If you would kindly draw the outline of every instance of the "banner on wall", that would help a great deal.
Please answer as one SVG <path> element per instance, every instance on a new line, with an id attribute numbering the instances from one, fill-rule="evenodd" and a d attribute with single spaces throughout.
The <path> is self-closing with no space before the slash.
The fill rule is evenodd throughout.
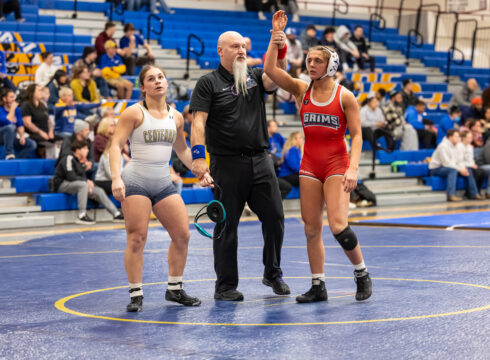
<path id="1" fill-rule="evenodd" d="M 447 4 L 447 11 L 452 12 L 452 11 L 457 12 L 472 12 L 484 10 L 488 10 L 487 4 L 487 0 L 446 0 Z"/>

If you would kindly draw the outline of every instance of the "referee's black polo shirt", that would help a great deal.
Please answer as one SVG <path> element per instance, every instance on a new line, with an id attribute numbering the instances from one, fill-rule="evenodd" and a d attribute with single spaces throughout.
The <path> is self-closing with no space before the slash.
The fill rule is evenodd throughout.
<path id="1" fill-rule="evenodd" d="M 208 113 L 205 130 L 206 134 L 206 143 L 208 152 L 215 155 L 239 155 L 243 153 L 257 153 L 269 148 L 269 144 L 266 121 L 264 94 L 265 90 L 262 81 L 263 69 L 257 68 L 248 68 L 247 88 L 248 95 L 237 95 L 234 82 L 234 77 L 220 64 L 218 69 L 209 74 L 203 76 L 199 79 L 193 92 L 190 104 L 190 111 L 200 111 Z"/>

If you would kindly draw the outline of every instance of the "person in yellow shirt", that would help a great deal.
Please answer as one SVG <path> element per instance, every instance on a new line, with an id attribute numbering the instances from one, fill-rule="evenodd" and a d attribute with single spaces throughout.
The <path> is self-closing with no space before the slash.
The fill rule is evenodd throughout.
<path id="1" fill-rule="evenodd" d="M 97 87 L 95 81 L 91 79 L 89 71 L 87 66 L 82 66 L 74 69 L 73 73 L 73 77 L 71 81 L 70 85 L 73 91 L 74 95 L 76 101 L 86 103 L 95 102 L 99 102 L 99 96 L 97 91 Z"/>
<path id="2" fill-rule="evenodd" d="M 106 80 L 110 86 L 116 88 L 118 99 L 130 99 L 132 94 L 133 84 L 129 81 L 121 77 L 126 71 L 126 67 L 121 58 L 117 53 L 116 44 L 113 40 L 108 40 L 105 44 L 106 53 L 101 57 L 100 66 L 102 70 L 102 75 Z"/>

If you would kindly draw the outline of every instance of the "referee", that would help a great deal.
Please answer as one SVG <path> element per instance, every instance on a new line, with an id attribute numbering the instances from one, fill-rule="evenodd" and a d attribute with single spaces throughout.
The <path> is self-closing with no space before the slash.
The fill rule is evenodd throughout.
<path id="1" fill-rule="evenodd" d="M 193 158 L 192 171 L 205 187 L 211 185 L 212 178 L 222 189 L 224 195 L 221 199 L 227 214 L 225 223 L 216 225 L 213 245 L 215 268 L 217 276 L 214 299 L 228 301 L 243 301 L 243 294 L 237 290 L 239 278 L 238 274 L 237 253 L 238 243 L 237 230 L 240 217 L 246 201 L 262 223 L 262 229 L 264 240 L 263 261 L 265 267 L 262 284 L 272 287 L 275 294 L 282 295 L 290 294 L 290 289 L 282 279 L 282 272 L 280 265 L 284 228 L 284 216 L 280 192 L 272 161 L 266 150 L 269 146 L 265 109 L 264 94 L 278 88 L 260 68 L 250 69 L 246 64 L 245 40 L 238 32 L 224 32 L 219 38 L 217 49 L 221 62 L 218 69 L 200 78 L 193 92 L 190 106 L 193 116 L 191 139 Z M 278 56 L 278 64 L 283 68 L 287 66 L 285 37 L 277 35 L 275 41 L 281 50 Z M 205 142 L 210 156 L 210 169 L 205 160 Z M 223 234 L 217 237 L 223 229 Z"/>

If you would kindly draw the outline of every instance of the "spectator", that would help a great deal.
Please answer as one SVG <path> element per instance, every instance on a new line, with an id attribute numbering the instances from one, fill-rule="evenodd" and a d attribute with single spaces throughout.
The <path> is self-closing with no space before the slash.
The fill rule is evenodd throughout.
<path id="1" fill-rule="evenodd" d="M 106 52 L 105 44 L 110 40 L 114 42 L 116 45 L 116 41 L 113 36 L 114 36 L 116 29 L 116 24 L 110 21 L 106 22 L 104 30 L 98 35 L 95 41 L 95 50 L 96 48 L 98 58 L 100 59 Z M 120 50 L 120 54 L 122 55 L 122 50 Z"/>
<path id="2" fill-rule="evenodd" d="M 490 109 L 490 86 L 483 91 L 481 98 L 482 96 L 482 99 L 483 107 L 488 109 L 489 107 Z"/>
<path id="3" fill-rule="evenodd" d="M 296 79 L 301 71 L 301 69 L 303 64 L 303 60 L 304 56 L 303 55 L 301 42 L 297 38 L 297 33 L 295 28 L 288 27 L 285 32 L 287 40 L 286 39 L 287 51 L 286 55 L 289 65 L 294 68 L 293 73 L 296 73 Z"/>
<path id="4" fill-rule="evenodd" d="M 405 112 L 409 105 L 411 105 L 415 106 L 418 100 L 418 99 L 414 94 L 412 90 L 413 88 L 413 83 L 411 79 L 404 79 L 402 83 L 402 91 L 403 107 Z"/>
<path id="5" fill-rule="evenodd" d="M 380 88 L 375 94 L 375 96 L 379 103 L 379 106 L 382 108 L 388 105 L 389 104 L 389 100 L 386 97 L 386 91 L 384 88 Z"/>
<path id="6" fill-rule="evenodd" d="M 295 0 L 270 0 L 264 5 L 265 11 L 269 11 L 272 13 L 282 10 L 288 13 L 293 14 L 292 21 L 295 22 L 301 21 L 297 13 L 298 11 L 298 6 Z M 261 18 L 259 14 L 259 18 L 262 20 L 265 20 L 265 17 Z M 265 0 L 262 2 L 266 2 Z"/>
<path id="7" fill-rule="evenodd" d="M 68 138 L 72 136 L 75 130 L 75 125 L 76 119 L 80 117 L 78 114 L 79 111 L 89 110 L 94 108 L 100 106 L 100 103 L 92 103 L 88 104 L 80 103 L 75 103 L 73 99 L 73 91 L 67 87 L 63 87 L 60 91 L 60 100 L 56 105 L 54 110 L 55 114 L 55 135 L 64 138 Z"/>
<path id="8" fill-rule="evenodd" d="M 109 98 L 110 94 L 107 82 L 105 80 L 102 76 L 102 70 L 97 68 L 97 52 L 94 47 L 86 46 L 83 51 L 82 57 L 75 62 L 72 71 L 75 72 L 77 68 L 85 66 L 87 67 L 91 76 L 94 80 L 99 91 L 101 96 L 104 98 Z"/>
<path id="9" fill-rule="evenodd" d="M 483 119 L 485 115 L 483 110 L 482 103 L 482 98 L 480 97 L 474 97 L 471 102 L 471 103 L 470 107 L 462 106 L 461 109 L 462 114 L 461 115 L 462 120 L 464 121 L 471 118 L 476 119 Z"/>
<path id="10" fill-rule="evenodd" d="M 172 183 L 175 185 L 177 193 L 180 194 L 182 193 L 183 185 L 183 181 L 179 173 L 177 173 L 174 169 L 172 165 L 169 167 Z"/>
<path id="11" fill-rule="evenodd" d="M 20 23 L 26 22 L 24 18 L 22 18 L 20 5 L 18 0 L 0 0 L 0 22 L 5 20 L 5 16 L 11 13 L 12 12 L 14 12 L 14 16 L 16 21 Z"/>
<path id="12" fill-rule="evenodd" d="M 112 215 L 114 222 L 119 222 L 124 220 L 122 213 L 118 210 L 107 196 L 103 189 L 97 186 L 90 180 L 86 176 L 84 163 L 87 162 L 87 155 L 89 151 L 87 141 L 76 140 L 71 145 L 71 152 L 60 160 L 56 167 L 54 178 L 54 187 L 56 191 L 72 194 L 77 194 L 78 202 L 78 209 L 79 213 L 76 222 L 78 224 L 93 224 L 96 222 L 86 214 L 87 199 L 92 199 L 103 205 Z"/>
<path id="13" fill-rule="evenodd" d="M 15 91 L 17 90 L 15 86 L 11 80 L 8 77 L 7 73 L 6 73 L 2 71 L 6 71 L 6 70 L 2 70 L 1 72 L 0 70 L 0 91 L 5 88 Z"/>
<path id="14" fill-rule="evenodd" d="M 489 174 L 483 169 L 478 166 L 475 161 L 475 153 L 472 145 L 473 139 L 472 131 L 466 130 L 460 132 L 461 142 L 458 144 L 460 157 L 459 161 L 463 164 L 463 167 L 471 168 L 472 169 L 476 184 L 478 189 L 481 189 L 485 179 Z"/>
<path id="15" fill-rule="evenodd" d="M 59 90 L 67 84 L 67 76 L 65 71 L 60 69 L 56 71 L 53 78 L 47 86 L 49 90 L 50 94 L 48 101 L 48 109 L 49 113 L 54 113 L 54 108 L 59 101 L 60 96 L 59 95 Z"/>
<path id="16" fill-rule="evenodd" d="M 475 155 L 477 165 L 484 171 L 487 178 L 487 182 L 486 197 L 488 199 L 490 199 L 490 141 L 487 140 L 481 152 L 476 156 Z"/>
<path id="17" fill-rule="evenodd" d="M 454 128 L 460 123 L 461 117 L 461 110 L 455 105 L 451 106 L 448 114 L 447 114 L 440 120 L 437 135 L 437 143 L 440 143 L 446 135 L 447 131 Z"/>
<path id="18" fill-rule="evenodd" d="M 304 138 L 302 133 L 298 131 L 291 133 L 285 143 L 282 152 L 282 163 L 277 176 L 287 182 L 292 186 L 297 187 L 299 186 L 299 173 L 304 145 Z M 286 197 L 290 190 L 289 188 L 288 192 L 282 192 L 281 195 L 283 199 Z"/>
<path id="19" fill-rule="evenodd" d="M 112 179 L 111 175 L 109 157 L 109 153 L 110 147 L 112 143 L 112 138 L 108 138 L 106 143 L 106 147 L 103 151 L 99 158 L 98 163 L 97 171 L 95 177 L 95 184 L 104 190 L 107 195 L 112 195 Z"/>
<path id="20" fill-rule="evenodd" d="M 346 26 L 342 25 L 337 28 L 337 29 L 334 35 L 334 40 L 336 44 L 336 48 L 339 56 L 340 63 L 343 63 L 343 70 L 349 70 L 349 66 L 353 66 L 353 71 L 357 71 L 358 67 L 357 63 L 354 63 L 352 58 L 357 59 L 361 56 L 360 55 L 356 45 L 350 40 L 351 34 L 349 30 Z"/>
<path id="21" fill-rule="evenodd" d="M 387 125 L 382 111 L 379 107 L 379 103 L 376 97 L 374 95 L 367 99 L 367 103 L 360 109 L 360 117 L 362 129 L 362 135 L 363 139 L 369 142 L 373 150 L 375 149 L 378 138 L 383 137 L 385 138 L 388 150 L 392 152 L 395 148 L 395 145 L 393 137 L 390 131 L 386 129 Z"/>
<path id="22" fill-rule="evenodd" d="M 336 32 L 334 27 L 326 27 L 324 31 L 322 37 L 320 41 L 320 45 L 327 46 L 333 49 L 338 53 L 336 54 L 340 54 L 340 50 L 337 45 L 334 38 L 335 36 L 335 32 Z M 342 73 L 344 69 L 343 64 L 340 58 L 339 59 L 339 66 L 337 71 Z"/>
<path id="23" fill-rule="evenodd" d="M 45 50 L 41 55 L 42 62 L 37 69 L 35 73 L 35 83 L 43 87 L 47 85 L 51 80 L 58 68 L 57 66 L 53 65 L 53 56 L 51 52 Z"/>
<path id="24" fill-rule="evenodd" d="M 405 118 L 408 123 L 410 123 L 417 132 L 419 140 L 419 144 L 421 144 L 422 148 L 429 149 L 436 147 L 436 132 L 434 131 L 432 121 L 424 119 L 423 118 L 426 108 L 425 102 L 421 100 L 417 100 L 414 106 L 410 105 L 406 110 L 405 114 Z"/>
<path id="25" fill-rule="evenodd" d="M 48 109 L 43 101 L 43 94 L 42 89 L 45 89 L 36 84 L 32 84 L 27 87 L 26 94 L 26 100 L 21 105 L 22 119 L 27 131 L 30 135 L 30 139 L 34 140 L 37 144 L 38 153 L 41 158 L 55 158 L 54 145 L 54 124 L 49 119 Z"/>
<path id="26" fill-rule="evenodd" d="M 130 99 L 132 94 L 133 84 L 120 76 L 126 72 L 126 68 L 120 56 L 116 54 L 116 45 L 113 41 L 109 40 L 105 43 L 106 50 L 106 54 L 102 55 L 100 65 L 104 79 L 108 82 L 109 85 L 116 88 L 118 99 Z"/>
<path id="27" fill-rule="evenodd" d="M 470 199 L 481 199 L 477 187 L 472 170 L 465 167 L 459 160 L 461 156 L 458 144 L 460 141 L 460 136 L 457 130 L 452 129 L 448 131 L 446 136 L 433 153 L 429 166 L 431 176 L 437 176 L 445 178 L 447 183 L 447 197 L 448 201 L 461 201 L 462 199 L 456 196 L 456 185 L 458 173 L 467 178 L 467 189 Z"/>
<path id="28" fill-rule="evenodd" d="M 105 118 L 110 118 L 116 122 L 116 118 L 114 108 L 111 106 L 102 106 L 100 110 L 101 120 L 101 121 Z M 96 134 L 97 134 L 99 123 L 100 125 L 100 121 L 95 124 L 93 130 L 95 135 Z"/>
<path id="29" fill-rule="evenodd" d="M 114 133 L 115 129 L 115 124 L 114 119 L 110 118 L 111 117 L 106 117 L 101 120 L 97 129 L 97 134 L 94 139 L 94 158 L 95 162 L 99 162 L 99 160 L 102 154 L 106 149 L 106 146 L 109 141 Z"/>
<path id="30" fill-rule="evenodd" d="M 269 154 L 271 155 L 276 168 L 278 168 L 281 162 L 283 148 L 285 141 L 284 137 L 278 132 L 278 124 L 276 120 L 268 120 L 267 123 L 267 128 L 270 146 L 269 150 Z"/>
<path id="31" fill-rule="evenodd" d="M 472 134 L 472 143 L 473 147 L 478 148 L 482 147 L 483 145 L 483 139 L 482 135 L 483 131 L 480 120 L 475 119 L 469 119 L 466 124 L 465 124 L 467 128 Z"/>
<path id="32" fill-rule="evenodd" d="M 454 93 L 450 101 L 450 106 L 455 105 L 460 107 L 464 106 L 469 107 L 471 106 L 471 102 L 473 98 L 479 95 L 480 91 L 477 81 L 473 78 L 469 78 L 466 83 L 459 91 Z"/>
<path id="33" fill-rule="evenodd" d="M 15 155 L 14 150 L 19 152 L 18 155 L 19 158 L 24 158 L 29 156 L 31 152 L 37 148 L 36 142 L 30 139 L 25 137 L 25 130 L 22 118 L 22 114 L 17 102 L 15 100 L 15 94 L 13 90 L 9 89 L 4 89 L 2 93 L 0 112 L 0 144 L 5 146 L 6 155 L 5 160 L 15 159 Z"/>
<path id="34" fill-rule="evenodd" d="M 250 38 L 248 37 L 244 37 L 245 44 L 246 48 L 247 60 L 247 65 L 251 67 L 260 66 L 262 65 L 262 57 L 258 54 L 253 51 L 252 50 L 252 43 Z"/>
<path id="35" fill-rule="evenodd" d="M 182 114 L 184 119 L 184 130 L 186 138 L 186 141 L 190 144 L 191 127 L 192 123 L 193 116 L 192 114 L 189 110 L 189 105 L 186 105 L 183 110 Z"/>
<path id="36" fill-rule="evenodd" d="M 131 23 L 126 23 L 124 27 L 124 36 L 120 40 L 120 47 L 123 51 L 123 56 L 127 59 L 125 63 L 127 67 L 127 75 L 134 75 L 134 66 L 143 66 L 147 64 L 154 64 L 155 60 L 152 50 L 141 34 L 135 33 L 135 26 Z M 146 54 L 142 56 L 139 56 L 139 46 L 141 46 L 146 50 Z"/>
<path id="37" fill-rule="evenodd" d="M 319 40 L 316 37 L 317 30 L 315 26 L 313 25 L 308 25 L 301 35 L 300 37 L 300 41 L 301 43 L 304 56 L 305 57 L 308 52 L 308 48 L 316 46 L 320 44 Z"/>
<path id="38" fill-rule="evenodd" d="M 70 84 L 72 90 L 74 94 L 75 100 L 82 103 L 90 103 L 99 102 L 99 99 L 97 91 L 97 87 L 95 81 L 91 79 L 89 71 L 87 66 L 81 66 L 73 69 L 73 77 Z"/>
<path id="39" fill-rule="evenodd" d="M 370 71 L 373 72 L 375 71 L 375 61 L 374 57 L 370 56 L 368 53 L 369 46 L 367 45 L 366 40 L 363 34 L 363 27 L 359 25 L 354 28 L 353 36 L 350 39 L 352 43 L 356 46 L 360 56 L 355 59 L 360 69 L 363 70 L 365 69 L 365 62 L 370 62 Z"/>
<path id="40" fill-rule="evenodd" d="M 135 10 L 137 11 L 141 9 L 141 6 L 146 5 L 148 6 L 148 10 L 153 13 L 157 14 L 161 11 L 167 14 L 174 14 L 175 12 L 176 11 L 170 9 L 166 3 L 165 0 L 158 0 L 158 1 L 160 5 L 160 10 L 157 9 L 157 0 L 128 0 L 127 3 L 127 10 L 131 11 Z"/>
<path id="41" fill-rule="evenodd" d="M 401 140 L 401 150 L 418 150 L 418 136 L 416 130 L 411 125 L 406 123 L 402 103 L 402 94 L 393 89 L 389 93 L 390 103 L 382 109 L 387 123 L 386 129 L 390 131 L 395 140 Z"/>

